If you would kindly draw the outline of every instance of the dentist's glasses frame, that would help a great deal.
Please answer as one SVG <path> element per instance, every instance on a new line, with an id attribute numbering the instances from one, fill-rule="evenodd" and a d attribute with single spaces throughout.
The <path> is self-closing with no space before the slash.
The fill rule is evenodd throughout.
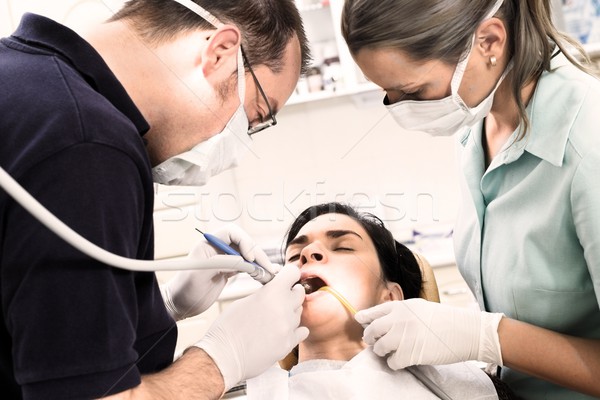
<path id="1" fill-rule="evenodd" d="M 253 126 L 248 126 L 248 135 L 251 136 L 259 132 L 264 130 L 277 124 L 277 121 L 273 112 L 270 104 L 267 97 L 254 72 L 248 60 L 242 47 L 240 47 L 244 64 L 247 66 L 257 88 L 261 95 L 264 100 L 268 110 L 268 119 L 262 120 Z M 262 114 L 260 119 L 263 119 Z"/>

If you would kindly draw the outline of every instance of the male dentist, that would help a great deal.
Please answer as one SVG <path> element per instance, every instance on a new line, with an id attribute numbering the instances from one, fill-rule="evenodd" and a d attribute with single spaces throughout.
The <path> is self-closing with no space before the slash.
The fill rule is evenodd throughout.
<path id="1" fill-rule="evenodd" d="M 0 40 L 0 165 L 55 215 L 86 238 L 109 251 L 129 258 L 153 259 L 153 184 L 203 185 L 209 177 L 235 165 L 251 143 L 249 136 L 276 123 L 275 115 L 290 96 L 310 57 L 300 16 L 293 0 L 130 0 L 108 21 L 79 34 L 51 20 L 27 13 L 12 36 Z M 200 341 L 173 363 L 177 331 L 174 319 L 205 310 L 218 295 L 229 275 L 220 271 L 186 272 L 161 289 L 153 273 L 123 271 L 86 257 L 49 231 L 4 192 L 0 192 L 0 292 L 3 322 L 0 326 L 0 385 L 11 399 L 216 399 L 235 384 L 256 375 L 287 354 L 308 332 L 299 325 L 304 292 L 298 284 L 299 272 L 295 266 L 284 266 L 273 280 L 253 294 L 229 306 Z M 237 246 L 245 259 L 254 260 L 274 273 L 277 269 L 240 229 L 226 228 L 217 233 L 221 239 Z M 205 242 L 191 252 L 193 256 L 209 257 L 217 253 Z"/>

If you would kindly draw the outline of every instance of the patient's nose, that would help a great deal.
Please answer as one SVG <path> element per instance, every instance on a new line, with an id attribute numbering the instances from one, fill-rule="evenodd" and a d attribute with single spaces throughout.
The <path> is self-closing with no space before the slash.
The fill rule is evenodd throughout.
<path id="1" fill-rule="evenodd" d="M 310 262 L 325 262 L 325 255 L 321 248 L 316 244 L 312 244 L 307 246 L 302 250 L 300 258 L 300 264 L 303 265 Z"/>

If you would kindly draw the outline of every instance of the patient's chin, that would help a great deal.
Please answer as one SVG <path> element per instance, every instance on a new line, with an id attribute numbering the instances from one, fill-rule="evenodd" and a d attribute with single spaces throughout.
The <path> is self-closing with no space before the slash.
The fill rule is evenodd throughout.
<path id="1" fill-rule="evenodd" d="M 316 331 L 320 329 L 324 326 L 331 325 L 331 318 L 328 316 L 308 311 L 303 311 L 301 318 L 301 325 L 307 327 L 311 332 Z"/>

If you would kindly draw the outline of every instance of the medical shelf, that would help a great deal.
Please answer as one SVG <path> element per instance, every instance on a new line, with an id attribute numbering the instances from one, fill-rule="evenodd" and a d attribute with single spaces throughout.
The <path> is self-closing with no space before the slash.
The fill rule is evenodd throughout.
<path id="1" fill-rule="evenodd" d="M 302 15 L 312 57 L 312 61 L 308 73 L 300 79 L 292 96 L 286 104 L 291 105 L 363 93 L 379 89 L 374 84 L 367 82 L 348 50 L 341 33 L 341 16 L 344 0 L 295 0 Z"/>

